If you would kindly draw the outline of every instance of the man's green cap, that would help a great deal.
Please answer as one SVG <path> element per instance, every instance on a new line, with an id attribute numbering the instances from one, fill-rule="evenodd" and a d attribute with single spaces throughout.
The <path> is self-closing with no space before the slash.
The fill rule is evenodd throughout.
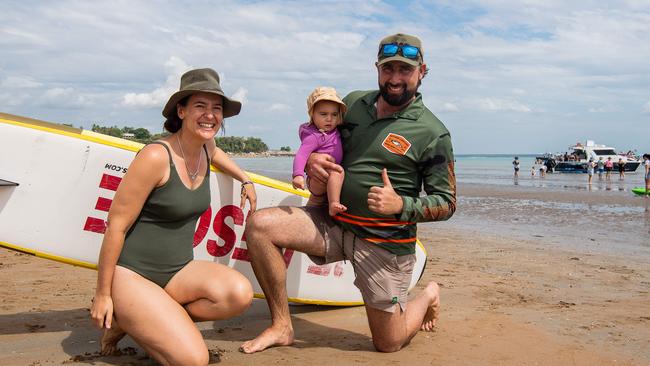
<path id="1" fill-rule="evenodd" d="M 378 59 L 377 66 L 378 66 L 391 61 L 400 61 L 417 67 L 423 63 L 423 53 L 421 41 L 418 37 L 410 35 L 398 33 L 393 35 L 388 36 L 381 40 L 378 51 Z M 393 56 L 383 57 L 381 51 L 384 44 L 392 44 L 403 45 L 407 44 L 416 47 L 420 50 L 416 59 L 410 59 L 403 56 L 400 51 Z"/>

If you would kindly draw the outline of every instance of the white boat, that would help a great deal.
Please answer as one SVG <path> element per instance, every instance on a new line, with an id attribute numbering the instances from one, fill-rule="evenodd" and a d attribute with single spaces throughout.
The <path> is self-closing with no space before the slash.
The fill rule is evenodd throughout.
<path id="1" fill-rule="evenodd" d="M 624 172 L 634 172 L 642 162 L 631 153 L 625 154 L 617 154 L 615 148 L 606 145 L 596 144 L 591 140 L 587 140 L 585 144 L 579 142 L 574 145 L 569 147 L 567 152 L 559 154 L 546 154 L 536 157 L 538 161 L 547 166 L 549 171 L 577 173 L 586 173 L 588 160 L 593 159 L 594 162 L 598 162 L 601 157 L 604 162 L 611 158 L 613 165 L 613 171 L 618 172 L 619 158 L 624 164 Z"/>

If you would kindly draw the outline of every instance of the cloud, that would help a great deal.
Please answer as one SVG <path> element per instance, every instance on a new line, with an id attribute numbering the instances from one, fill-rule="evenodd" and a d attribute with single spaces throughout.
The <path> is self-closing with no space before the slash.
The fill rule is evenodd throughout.
<path id="1" fill-rule="evenodd" d="M 246 88 L 240 87 L 232 95 L 232 99 L 233 99 L 242 103 L 243 104 L 247 104 L 247 97 L 248 91 Z"/>
<path id="2" fill-rule="evenodd" d="M 94 106 L 94 97 L 80 92 L 72 87 L 55 87 L 44 91 L 40 97 L 38 98 L 37 105 L 48 108 L 69 109 L 78 109 L 90 107 Z"/>
<path id="3" fill-rule="evenodd" d="M 193 67 L 212 67 L 220 73 L 226 94 L 245 103 L 242 122 L 228 124 L 228 134 L 243 136 L 255 133 L 271 146 L 298 145 L 295 123 L 305 120 L 304 99 L 315 86 L 334 86 L 342 96 L 351 91 L 375 89 L 377 82 L 374 64 L 378 40 L 389 33 L 404 32 L 420 35 L 431 72 L 419 89 L 434 111 L 447 113 L 445 122 L 457 129 L 454 144 L 459 153 L 479 146 L 487 152 L 553 150 L 553 145 L 538 148 L 529 141 L 504 140 L 486 123 L 472 125 L 476 120 L 514 126 L 519 136 L 532 133 L 543 123 L 559 128 L 569 120 L 578 132 L 609 124 L 606 108 L 614 108 L 620 115 L 621 130 L 645 126 L 650 107 L 650 47 L 650 3 L 637 1 L 611 2 L 605 7 L 594 2 L 540 1 L 478 0 L 468 2 L 390 1 L 347 2 L 227 1 L 215 6 L 209 2 L 130 3 L 128 9 L 109 2 L 86 2 L 63 0 L 57 2 L 13 3 L 3 8 L 5 17 L 0 25 L 0 46 L 3 50 L 0 77 L 0 104 L 15 113 L 53 121 L 62 120 L 87 125 L 96 120 L 109 125 L 160 126 L 160 108 L 178 88 L 180 75 Z M 611 144 L 639 148 L 647 142 L 638 134 Z M 543 139 L 545 144 L 554 144 L 557 139 Z M 473 134 L 481 137 L 482 141 L 470 141 Z"/>
<path id="4" fill-rule="evenodd" d="M 167 74 L 166 80 L 164 85 L 155 89 L 148 93 L 128 93 L 123 96 L 122 101 L 122 106 L 151 108 L 164 106 L 171 94 L 179 90 L 180 78 L 183 73 L 191 69 L 182 59 L 181 59 L 172 55 L 164 64 Z"/>
<path id="5" fill-rule="evenodd" d="M 9 93 L 3 91 L 0 95 L 0 105 L 7 107 L 16 107 L 21 105 L 25 103 L 29 99 L 29 95 L 24 93 L 17 93 L 13 92 Z"/>
<path id="6" fill-rule="evenodd" d="M 37 88 L 42 87 L 43 84 L 37 81 L 33 78 L 28 76 L 11 76 L 11 75 L 0 81 L 0 88 L 13 89 L 26 89 Z"/>
<path id="7" fill-rule="evenodd" d="M 592 107 L 588 109 L 588 112 L 593 113 L 607 113 L 612 112 L 616 110 L 614 107 L 610 106 L 602 106 L 598 107 Z"/>
<path id="8" fill-rule="evenodd" d="M 289 111 L 292 109 L 291 106 L 285 104 L 279 103 L 273 103 L 268 109 L 268 111 L 273 112 L 284 112 Z"/>
<path id="9" fill-rule="evenodd" d="M 440 109 L 440 111 L 445 112 L 459 112 L 460 110 L 458 106 L 456 104 L 448 102 L 445 102 Z"/>
<path id="10" fill-rule="evenodd" d="M 5 27 L 0 29 L 0 34 L 2 34 L 2 37 L 0 37 L 0 45 L 6 46 L 20 44 L 23 46 L 27 44 L 35 46 L 47 46 L 49 43 L 47 39 L 43 36 L 35 32 L 32 32 L 17 28 L 18 27 Z"/>
<path id="11" fill-rule="evenodd" d="M 642 108 L 642 112 L 645 113 L 650 113 L 650 101 L 649 101 L 645 103 Z"/>
<path id="12" fill-rule="evenodd" d="M 526 105 L 514 100 L 494 98 L 484 98 L 479 100 L 478 100 L 477 104 L 480 109 L 488 111 L 507 111 L 522 112 L 527 113 L 533 111 L 530 107 Z"/>

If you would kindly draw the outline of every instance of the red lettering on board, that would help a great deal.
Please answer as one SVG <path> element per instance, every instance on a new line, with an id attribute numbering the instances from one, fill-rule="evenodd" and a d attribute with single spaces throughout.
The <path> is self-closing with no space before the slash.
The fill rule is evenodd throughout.
<path id="1" fill-rule="evenodd" d="M 285 262 L 287 269 L 291 261 L 292 257 L 294 253 L 294 250 L 289 249 L 285 249 L 284 253 L 283 254 L 283 258 Z"/>
<path id="2" fill-rule="evenodd" d="M 106 228 L 106 224 L 104 220 L 92 217 L 87 217 L 84 227 L 84 230 L 102 234 L 105 232 Z"/>
<path id="3" fill-rule="evenodd" d="M 102 197 L 98 197 L 95 208 L 97 210 L 108 212 L 112 203 L 111 199 L 104 198 Z"/>
<path id="4" fill-rule="evenodd" d="M 331 271 L 331 264 L 320 265 L 310 264 L 307 269 L 307 273 L 322 276 L 328 276 Z M 344 269 L 341 263 L 337 262 L 334 267 L 333 275 L 336 277 L 340 277 L 344 274 Z"/>
<path id="5" fill-rule="evenodd" d="M 328 276 L 331 270 L 331 265 L 326 264 L 324 265 L 318 265 L 312 264 L 308 266 L 307 273 L 308 273 L 321 276 Z"/>
<path id="6" fill-rule="evenodd" d="M 231 258 L 238 260 L 249 262 L 250 262 L 250 259 L 248 254 L 248 250 L 244 248 L 242 248 L 236 247 L 238 248 L 234 248 L 233 253 Z"/>
<path id="7" fill-rule="evenodd" d="M 203 213 L 199 219 L 198 225 L 194 235 L 193 242 L 193 247 L 195 247 L 202 242 L 207 234 L 210 225 L 210 221 L 212 216 L 212 211 L 210 205 L 207 210 Z"/>
<path id="8" fill-rule="evenodd" d="M 107 174 L 103 174 L 103 175 L 100 181 L 99 187 L 102 188 L 114 191 L 116 191 L 118 187 L 121 182 L 122 178 L 115 176 Z"/>
<path id="9" fill-rule="evenodd" d="M 339 261 L 338 263 L 336 263 L 334 270 L 334 276 L 336 277 L 340 277 L 342 276 L 344 271 L 343 268 L 343 267 Z"/>
<path id="10" fill-rule="evenodd" d="M 213 230 L 224 242 L 223 246 L 218 245 L 217 241 L 208 239 L 207 246 L 208 253 L 214 256 L 219 257 L 224 256 L 232 250 L 236 241 L 236 234 L 232 227 L 225 224 L 226 217 L 232 217 L 234 225 L 242 225 L 244 222 L 244 216 L 243 212 L 239 207 L 232 205 L 226 205 L 219 210 L 215 216 L 213 224 Z"/>

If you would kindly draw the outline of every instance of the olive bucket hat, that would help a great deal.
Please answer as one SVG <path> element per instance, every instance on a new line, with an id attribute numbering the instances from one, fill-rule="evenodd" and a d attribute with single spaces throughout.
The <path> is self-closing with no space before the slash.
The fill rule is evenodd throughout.
<path id="1" fill-rule="evenodd" d="M 220 79 L 218 73 L 212 69 L 208 68 L 189 70 L 181 76 L 180 89 L 171 96 L 162 111 L 162 115 L 167 118 L 174 113 L 176 113 L 176 106 L 179 101 L 186 97 L 199 92 L 209 93 L 218 95 L 223 98 L 223 118 L 231 117 L 240 113 L 241 107 L 241 103 L 226 97 L 220 85 Z"/>

